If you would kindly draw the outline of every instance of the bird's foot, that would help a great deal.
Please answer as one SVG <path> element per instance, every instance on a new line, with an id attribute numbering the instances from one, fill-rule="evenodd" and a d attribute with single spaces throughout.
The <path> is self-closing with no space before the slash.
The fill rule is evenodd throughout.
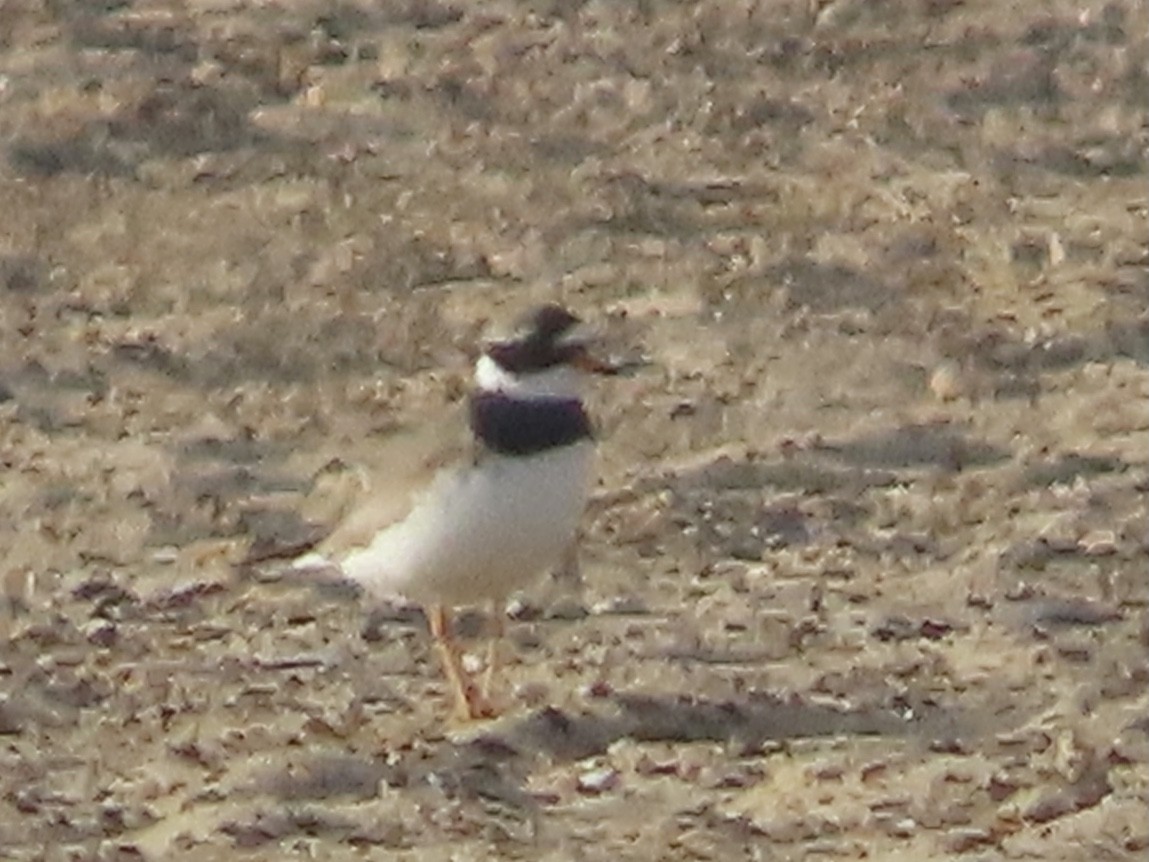
<path id="1" fill-rule="evenodd" d="M 461 722 L 467 722 L 496 718 L 501 713 L 495 702 L 471 682 L 461 691 L 456 703 L 455 718 Z"/>

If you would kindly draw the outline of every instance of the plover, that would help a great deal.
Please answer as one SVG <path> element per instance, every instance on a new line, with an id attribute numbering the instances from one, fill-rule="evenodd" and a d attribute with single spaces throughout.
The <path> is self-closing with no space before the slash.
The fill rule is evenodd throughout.
<path id="1" fill-rule="evenodd" d="M 488 344 L 478 358 L 460 434 L 437 432 L 411 441 L 407 451 L 381 473 L 386 486 L 357 509 L 317 548 L 320 557 L 337 566 L 342 576 L 362 586 L 369 595 L 381 598 L 403 597 L 424 607 L 460 717 L 470 719 L 494 715 L 489 689 L 495 677 L 506 599 L 562 559 L 572 545 L 588 496 L 593 471 L 594 431 L 580 394 L 588 373 L 613 374 L 622 369 L 595 358 L 581 332 L 580 319 L 560 305 L 546 304 L 531 313 L 515 336 Z M 483 603 L 491 605 L 495 630 L 489 643 L 484 685 L 479 687 L 466 670 L 451 631 L 451 609 Z"/>

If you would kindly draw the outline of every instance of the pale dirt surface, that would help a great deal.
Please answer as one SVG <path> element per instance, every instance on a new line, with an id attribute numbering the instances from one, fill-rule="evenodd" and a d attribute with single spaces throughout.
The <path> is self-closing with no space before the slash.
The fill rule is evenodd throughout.
<path id="1" fill-rule="evenodd" d="M 1148 13 L 1140 2 L 673 3 L 197 2 L 0 0 L 0 528 L 5 555 L 0 674 L 0 859 L 1046 859 L 1144 859 L 1149 848 L 1147 706 L 1149 291 L 1146 252 Z M 587 517 L 580 593 L 543 585 L 516 605 L 504 688 L 507 716 L 486 726 L 453 728 L 420 615 L 368 608 L 346 590 L 293 587 L 235 569 L 253 539 L 263 548 L 305 542 L 338 506 L 329 491 L 396 429 L 433 416 L 459 397 L 475 337 L 542 297 L 563 299 L 654 364 L 595 393 L 602 434 L 601 483 Z"/>

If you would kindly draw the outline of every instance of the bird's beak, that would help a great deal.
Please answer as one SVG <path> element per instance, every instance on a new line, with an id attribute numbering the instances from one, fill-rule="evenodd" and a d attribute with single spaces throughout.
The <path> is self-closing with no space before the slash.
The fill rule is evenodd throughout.
<path id="1" fill-rule="evenodd" d="M 620 376 L 629 375 L 652 364 L 648 359 L 624 359 L 612 357 L 607 359 L 598 356 L 591 352 L 585 344 L 580 344 L 580 348 L 572 358 L 570 364 L 574 367 L 585 372 L 607 376 Z"/>
<path id="2" fill-rule="evenodd" d="M 580 349 L 575 352 L 570 363 L 575 368 L 584 372 L 595 374 L 610 375 L 616 373 L 613 364 L 595 355 L 584 345 L 580 345 Z"/>
<path id="3" fill-rule="evenodd" d="M 628 351 L 618 351 L 611 348 L 615 346 L 601 328 L 581 322 L 559 340 L 559 347 L 567 352 L 567 365 L 586 373 L 608 376 L 621 376 L 631 374 L 652 364 L 645 357 L 637 359 L 635 355 L 628 355 Z"/>

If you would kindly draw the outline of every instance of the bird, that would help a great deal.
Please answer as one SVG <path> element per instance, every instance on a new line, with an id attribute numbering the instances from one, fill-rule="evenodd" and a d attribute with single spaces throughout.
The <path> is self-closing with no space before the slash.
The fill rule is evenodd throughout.
<path id="1" fill-rule="evenodd" d="M 505 604 L 509 597 L 570 555 L 593 482 L 596 432 L 581 396 L 590 376 L 619 374 L 624 368 L 596 356 L 580 319 L 564 306 L 549 302 L 527 313 L 512 336 L 487 342 L 475 363 L 472 384 L 459 415 L 395 441 L 372 471 L 382 481 L 300 564 L 333 563 L 341 577 L 360 586 L 370 596 L 382 599 L 402 598 L 422 606 L 449 686 L 453 690 L 456 717 L 464 721 L 493 717 L 499 713 L 490 694 L 498 671 L 498 646 L 503 635 Z M 480 686 L 467 671 L 451 628 L 451 615 L 458 607 L 488 603 L 495 628 L 489 640 L 484 681 Z"/>

